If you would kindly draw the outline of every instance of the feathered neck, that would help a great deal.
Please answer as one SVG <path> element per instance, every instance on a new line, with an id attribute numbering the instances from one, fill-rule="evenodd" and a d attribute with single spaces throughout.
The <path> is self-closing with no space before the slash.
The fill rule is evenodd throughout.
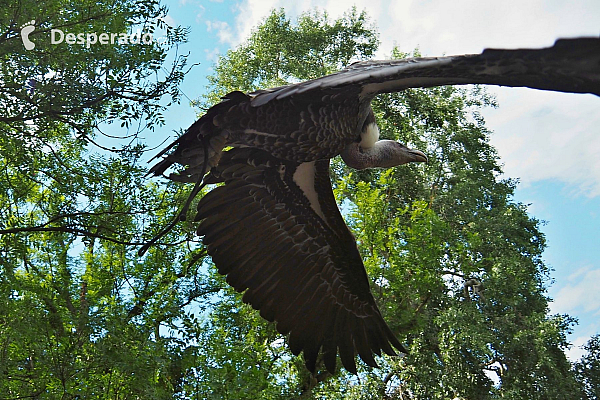
<path id="1" fill-rule="evenodd" d="M 341 155 L 345 163 L 352 168 L 358 169 L 373 168 L 388 168 L 412 162 L 426 162 L 427 158 L 425 154 L 417 150 L 413 150 L 398 142 L 391 140 L 379 140 L 379 129 L 371 112 L 364 124 L 360 142 L 354 142 L 349 145 L 342 151 Z"/>

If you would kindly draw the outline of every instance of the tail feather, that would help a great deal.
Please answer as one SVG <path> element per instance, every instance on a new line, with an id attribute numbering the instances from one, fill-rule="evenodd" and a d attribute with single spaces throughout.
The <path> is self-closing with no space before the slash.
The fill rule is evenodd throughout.
<path id="1" fill-rule="evenodd" d="M 230 93 L 223 97 L 223 101 L 210 108 L 203 116 L 188 128 L 184 134 L 158 154 L 153 159 L 161 157 L 170 152 L 169 154 L 149 170 L 149 174 L 164 175 L 165 171 L 175 164 L 182 166 L 182 170 L 170 174 L 168 178 L 175 181 L 196 182 L 202 179 L 208 170 L 217 165 L 220 159 L 223 149 L 227 144 L 229 133 L 217 126 L 214 122 L 214 118 L 226 114 L 229 109 L 244 101 L 250 101 L 249 97 L 241 92 Z M 208 154 L 208 163 L 204 161 L 205 154 Z"/>
<path id="2" fill-rule="evenodd" d="M 218 127 L 214 122 L 215 117 L 224 115 L 232 107 L 244 101 L 250 101 L 249 97 L 241 92 L 231 92 L 223 98 L 223 101 L 210 108 L 202 117 L 189 127 L 185 133 L 159 153 L 154 159 L 169 154 L 151 168 L 148 174 L 164 175 L 165 171 L 175 164 L 182 166 L 183 170 L 169 174 L 168 178 L 175 181 L 196 183 L 183 207 L 173 221 L 156 235 L 139 250 L 138 255 L 143 255 L 148 249 L 152 245 L 169 232 L 175 226 L 177 222 L 186 219 L 188 209 L 196 196 L 208 182 L 204 179 L 207 172 L 218 164 L 230 133 Z"/>

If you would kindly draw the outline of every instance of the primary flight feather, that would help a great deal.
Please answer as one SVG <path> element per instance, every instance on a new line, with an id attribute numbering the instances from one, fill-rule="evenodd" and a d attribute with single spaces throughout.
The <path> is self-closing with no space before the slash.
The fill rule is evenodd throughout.
<path id="1" fill-rule="evenodd" d="M 367 365 L 376 366 L 374 354 L 396 354 L 395 350 L 406 351 L 383 319 L 370 290 L 368 278 L 354 238 L 345 224 L 334 199 L 329 176 L 329 160 L 339 154 L 351 168 L 387 168 L 411 162 L 425 162 L 427 155 L 395 141 L 381 140 L 370 102 L 378 93 L 395 92 L 408 88 L 477 83 L 600 95 L 600 38 L 561 39 L 548 49 L 487 50 L 478 55 L 358 62 L 337 73 L 305 82 L 250 93 L 232 92 L 210 109 L 179 138 L 158 155 L 168 154 L 149 171 L 159 176 L 175 163 L 184 169 L 169 175 L 170 179 L 197 184 L 181 213 L 186 212 L 191 200 L 199 191 L 201 184 L 222 183 L 200 199 L 196 219 L 199 223 L 197 231 L 219 271 L 236 290 L 244 293 L 243 300 L 259 310 L 262 317 L 275 322 L 279 332 L 289 335 L 289 347 L 294 354 L 304 353 L 307 369 L 314 371 L 320 353 L 327 369 L 334 373 L 338 353 L 345 368 L 356 373 L 355 358 L 357 354 Z M 223 152 L 226 145 L 234 148 Z"/>

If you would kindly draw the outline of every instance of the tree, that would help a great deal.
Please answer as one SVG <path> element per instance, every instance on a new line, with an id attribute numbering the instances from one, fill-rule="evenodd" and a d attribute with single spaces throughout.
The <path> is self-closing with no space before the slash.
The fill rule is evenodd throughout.
<path id="1" fill-rule="evenodd" d="M 169 336 L 163 340 L 160 329 L 179 303 L 185 303 L 199 286 L 181 277 L 194 276 L 193 268 L 187 268 L 189 253 L 182 255 L 181 244 L 138 260 L 132 247 L 143 242 L 146 229 L 171 217 L 172 207 L 179 195 L 175 187 L 161 187 L 143 180 L 145 169 L 139 162 L 145 146 L 137 140 L 140 132 L 162 122 L 163 97 L 178 101 L 178 86 L 184 73 L 185 57 L 177 57 L 168 70 L 164 68 L 166 58 L 186 36 L 181 28 L 167 28 L 161 21 L 167 10 L 156 1 L 69 2 L 60 0 L 36 1 L 25 0 L 4 5 L 0 11 L 0 171 L 0 326 L 0 398 L 146 397 L 169 397 L 179 383 L 184 353 Z M 161 27 L 166 29 L 167 43 L 116 43 L 109 45 L 51 44 L 51 28 L 76 33 L 132 33 L 137 29 L 158 36 Z M 121 122 L 120 139 L 103 134 L 104 123 Z M 35 47 L 24 49 L 20 33 L 25 26 Z M 105 149 L 99 149 L 92 143 L 101 141 Z M 174 258 L 183 260 L 173 268 Z"/>
<path id="2" fill-rule="evenodd" d="M 585 398 L 590 399 L 596 399 L 600 398 L 600 377 L 599 373 L 600 369 L 600 335 L 593 335 L 590 339 L 583 347 L 587 352 L 574 366 L 577 378 L 584 388 L 585 394 Z"/>
<path id="3" fill-rule="evenodd" d="M 400 360 L 386 358 L 386 368 L 380 371 L 364 368 L 357 380 L 343 373 L 330 377 L 323 371 L 314 378 L 302 374 L 302 369 L 287 361 L 288 356 L 275 355 L 268 345 L 277 342 L 277 334 L 264 339 L 263 355 L 271 355 L 273 362 L 265 366 L 275 375 L 298 383 L 292 394 L 331 398 L 389 397 L 394 398 L 574 398 L 579 389 L 563 351 L 568 345 L 565 335 L 573 321 L 569 316 L 549 316 L 546 289 L 549 273 L 541 258 L 545 243 L 539 221 L 527 215 L 526 207 L 511 199 L 517 181 L 498 179 L 501 171 L 497 154 L 489 142 L 489 133 L 477 109 L 495 105 L 494 100 L 480 87 L 467 88 L 441 87 L 380 96 L 373 104 L 384 137 L 399 139 L 415 148 L 430 150 L 431 162 L 425 167 L 411 165 L 391 170 L 352 171 L 338 160 L 333 164 L 335 193 L 358 240 L 377 299 L 386 318 L 409 342 L 411 353 Z M 311 51 L 295 45 L 297 37 L 314 32 L 313 26 L 329 26 L 327 15 L 301 15 L 295 28 L 282 12 L 273 12 L 245 43 L 221 57 L 210 80 L 212 90 L 201 103 L 209 105 L 226 92 L 240 88 L 246 91 L 314 77 L 308 71 L 328 72 L 353 59 L 368 56 L 375 48 L 375 35 L 368 53 L 345 53 L 334 60 L 324 54 L 335 54 L 336 44 L 327 33 L 329 28 L 318 28 L 324 45 L 316 50 L 325 52 L 319 57 L 306 57 L 307 63 L 295 63 Z M 212 326 L 231 326 L 230 307 L 216 309 L 212 317 Z M 358 22 L 368 32 L 366 16 L 352 11 L 344 18 Z M 248 320 L 253 312 L 244 307 L 235 307 L 235 313 Z M 255 327 L 238 333 L 242 343 L 249 341 Z M 235 374 L 230 377 L 228 388 L 241 377 Z M 407 56 L 394 50 L 393 57 Z M 320 23 L 306 23 L 307 17 Z M 344 26 L 337 21 L 330 26 Z"/>
<path id="4" fill-rule="evenodd" d="M 83 1 L 75 5 L 68 1 L 58 0 L 40 2 L 25 0 L 8 4 L 0 12 L 2 34 L 0 38 L 2 86 L 0 93 L 3 110 L 0 120 L 4 130 L 28 131 L 33 138 L 43 137 L 42 133 L 61 123 L 73 128 L 80 138 L 90 140 L 92 131 L 103 121 L 122 120 L 124 127 L 144 117 L 148 128 L 162 121 L 160 111 L 165 107 L 158 102 L 166 93 L 176 100 L 179 96 L 177 87 L 181 80 L 185 57 L 177 57 L 163 78 L 159 78 L 167 51 L 185 38 L 186 31 L 181 28 L 168 28 L 163 21 L 167 9 L 156 0 L 144 1 L 137 0 L 93 2 Z M 85 36 L 86 41 L 68 45 L 67 41 L 56 44 L 52 38 L 59 36 L 51 31 Z M 36 46 L 28 51 L 22 46 L 20 30 L 28 25 L 34 27 L 28 37 Z M 140 41 L 144 33 L 156 39 L 160 33 L 166 35 L 166 42 L 161 45 L 156 42 L 145 44 Z M 103 33 L 119 34 L 118 40 L 113 37 L 108 44 L 93 43 Z M 138 41 L 131 40 L 130 35 L 136 35 L 135 28 L 139 30 Z"/>
<path id="5" fill-rule="evenodd" d="M 399 326 L 410 326 L 411 353 L 398 366 L 396 390 L 418 398 L 482 398 L 500 396 L 512 398 L 573 398 L 578 389 L 563 351 L 567 345 L 565 335 L 572 320 L 564 316 L 548 316 L 545 282 L 549 277 L 541 258 L 545 242 L 538 221 L 528 216 L 524 206 L 514 203 L 511 198 L 516 182 L 499 180 L 498 157 L 488 141 L 489 133 L 477 111 L 480 106 L 493 105 L 492 99 L 476 87 L 471 90 L 451 87 L 407 91 L 380 98 L 376 104 L 385 134 L 418 145 L 412 147 L 436 149 L 422 175 L 404 170 L 368 172 L 376 178 L 370 185 L 347 177 L 339 190 L 356 205 L 352 216 L 359 243 L 371 243 L 365 256 L 372 259 L 370 274 L 385 283 L 380 300 L 398 309 L 391 315 L 408 314 Z M 395 227 L 384 234 L 377 233 L 381 226 Z M 388 216 L 373 221 L 372 215 Z"/>
<path id="6" fill-rule="evenodd" d="M 517 181 L 498 179 L 501 169 L 478 108 L 495 105 L 492 97 L 479 87 L 418 89 L 380 97 L 373 105 L 383 134 L 429 152 L 431 161 L 427 166 L 406 166 L 390 170 L 351 171 L 338 159 L 332 165 L 335 193 L 363 255 L 377 301 L 387 321 L 412 351 L 405 358 L 380 358 L 381 370 L 361 365 L 357 377 L 340 370 L 334 377 L 322 368 L 314 377 L 305 370 L 301 357 L 292 356 L 274 326 L 261 319 L 215 271 L 193 231 L 193 222 L 181 222 L 141 259 L 136 254 L 139 247 L 175 216 L 186 195 L 186 188 L 143 179 L 145 170 L 138 161 L 145 150 L 133 122 L 145 115 L 149 121 L 160 121 L 161 94 L 175 96 L 185 61 L 180 59 L 162 80 L 154 80 L 168 47 L 72 47 L 69 53 L 34 36 L 35 52 L 24 51 L 17 32 L 28 20 L 17 6 L 0 11 L 2 69 L 0 131 L 1 166 L 4 178 L 0 184 L 0 398 L 275 398 L 576 398 L 581 389 L 563 353 L 571 318 L 548 315 L 545 287 L 550 273 L 540 258 L 545 245 L 539 221 L 527 215 L 526 208 L 511 198 Z M 219 59 L 206 96 L 196 103 L 207 108 L 230 90 L 250 90 L 316 77 L 339 69 L 352 61 L 372 57 L 377 47 L 377 35 L 366 15 L 353 9 L 337 21 L 317 12 L 302 15 L 295 23 L 276 10 L 253 31 L 248 40 Z M 36 18 L 37 36 L 58 25 L 70 30 L 117 31 L 156 26 L 164 10 L 155 2 L 73 3 L 51 0 L 42 3 L 44 20 Z M 112 151 L 113 141 L 95 130 L 100 122 L 120 121 L 128 131 L 126 144 Z M 110 143 L 103 152 L 94 152 L 91 143 L 99 138 Z M 185 33 L 176 29 L 170 34 L 175 46 Z M 30 86 L 17 85 L 26 78 L 35 80 Z"/>
<path id="7" fill-rule="evenodd" d="M 373 55 L 378 45 L 377 34 L 364 13 L 358 14 L 355 9 L 332 23 L 326 13 L 313 12 L 301 15 L 294 26 L 286 16 L 282 9 L 273 11 L 252 33 L 248 40 L 233 50 L 229 50 L 225 56 L 221 56 L 215 66 L 215 74 L 208 77 L 209 85 L 207 94 L 197 103 L 206 107 L 215 104 L 224 95 L 230 91 L 235 90 L 250 92 L 260 88 L 274 87 L 287 84 L 291 80 L 301 81 L 315 78 L 332 73 L 346 66 L 352 61 L 367 59 Z"/>

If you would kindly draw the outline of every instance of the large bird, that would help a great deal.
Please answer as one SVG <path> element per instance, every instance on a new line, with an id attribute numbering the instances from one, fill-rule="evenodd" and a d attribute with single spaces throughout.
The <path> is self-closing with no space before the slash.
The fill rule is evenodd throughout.
<path id="1" fill-rule="evenodd" d="M 307 368 L 314 372 L 319 352 L 328 371 L 335 372 L 338 352 L 345 369 L 356 373 L 356 354 L 368 365 L 377 366 L 374 354 L 396 354 L 395 350 L 406 351 L 383 319 L 370 290 L 368 278 L 355 241 L 336 205 L 329 176 L 329 160 L 339 154 L 351 168 L 392 167 L 411 162 L 425 162 L 427 155 L 395 141 L 381 140 L 370 102 L 379 93 L 396 92 L 408 88 L 463 84 L 488 84 L 600 95 L 600 38 L 559 39 L 552 48 L 505 50 L 489 49 L 478 55 L 358 62 L 337 73 L 305 82 L 245 94 L 236 91 L 228 94 L 158 156 L 168 154 L 149 171 L 159 176 L 175 163 L 183 168 L 169 176 L 172 180 L 197 183 L 180 215 L 185 214 L 191 201 L 204 183 L 222 183 L 199 200 L 197 218 L 199 225 L 197 231 L 219 271 L 236 290 L 244 293 L 243 300 L 251 305 L 267 320 L 275 321 L 278 331 L 289 336 L 290 350 L 297 355 L 303 351 Z M 223 152 L 226 145 L 234 148 Z"/>

